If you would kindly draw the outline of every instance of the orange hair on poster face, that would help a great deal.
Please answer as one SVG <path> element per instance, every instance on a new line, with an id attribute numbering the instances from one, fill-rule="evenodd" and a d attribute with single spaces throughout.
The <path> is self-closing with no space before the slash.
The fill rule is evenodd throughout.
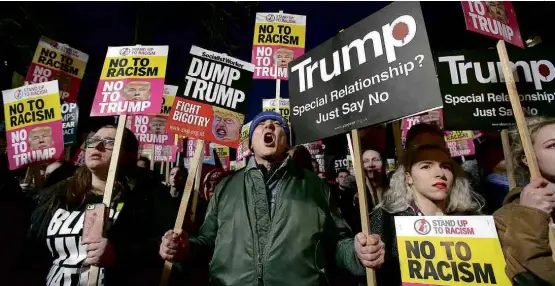
<path id="1" fill-rule="evenodd" d="M 216 107 L 213 107 L 213 111 L 214 115 L 212 127 L 212 132 L 215 138 L 219 140 L 226 141 L 234 141 L 239 139 L 242 122 L 245 117 L 241 114 Z"/>

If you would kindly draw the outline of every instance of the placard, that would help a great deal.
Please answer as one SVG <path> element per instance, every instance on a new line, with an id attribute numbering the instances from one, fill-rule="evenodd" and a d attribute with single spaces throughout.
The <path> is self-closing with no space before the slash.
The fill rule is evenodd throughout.
<path id="1" fill-rule="evenodd" d="M 64 145 L 72 145 L 76 141 L 77 135 L 77 131 L 79 112 L 78 103 L 65 102 L 61 104 L 62 120 L 63 133 Z"/>
<path id="2" fill-rule="evenodd" d="M 293 60 L 304 54 L 305 46 L 306 24 L 306 16 L 280 13 L 257 13 L 256 17 L 252 55 L 252 64 L 255 66 L 254 71 L 254 79 L 275 79 L 288 80 L 288 64 Z"/>
<path id="3" fill-rule="evenodd" d="M 409 130 L 414 126 L 420 123 L 434 124 L 439 127 L 442 131 L 444 127 L 443 124 L 443 112 L 441 108 L 439 109 L 433 110 L 418 114 L 413 116 L 407 117 L 402 119 L 401 126 L 402 130 L 401 131 L 401 135 L 402 145 L 405 149 L 406 138 Z"/>
<path id="4" fill-rule="evenodd" d="M 478 130 L 495 131 L 515 125 L 515 121 L 498 55 L 496 50 L 484 50 L 482 51 L 455 51 L 438 53 L 437 67 L 443 102 L 444 122 L 446 130 Z M 551 48 L 534 47 L 524 50 L 516 48 L 508 49 L 516 84 L 525 116 L 542 116 L 551 117 L 555 116 L 555 109 L 552 105 L 555 101 L 555 81 L 555 70 L 553 53 Z"/>
<path id="5" fill-rule="evenodd" d="M 213 143 L 210 144 L 214 145 L 212 147 L 221 163 L 224 170 L 229 171 L 230 169 L 230 149 L 229 147 Z"/>
<path id="6" fill-rule="evenodd" d="M 519 47 L 524 48 L 523 41 L 521 37 L 516 15 L 512 3 L 509 1 L 461 1 L 467 30 L 508 42 Z"/>
<path id="7" fill-rule="evenodd" d="M 65 102 L 75 103 L 76 102 L 88 59 L 88 55 L 67 45 L 57 42 L 46 37 L 42 36 L 39 42 L 25 80 L 30 83 L 39 83 L 57 80 L 59 85 L 60 98 Z"/>
<path id="8" fill-rule="evenodd" d="M 449 150 L 452 158 L 453 157 L 470 156 L 475 154 L 475 147 L 473 139 L 473 135 L 472 131 L 445 131 L 445 138 L 447 147 Z"/>
<path id="9" fill-rule="evenodd" d="M 289 126 L 291 126 L 290 119 L 290 103 L 288 98 L 282 98 L 278 101 L 280 102 L 279 107 L 279 112 Z M 262 104 L 262 111 L 275 111 L 277 107 L 277 100 L 275 99 L 263 99 Z"/>
<path id="10" fill-rule="evenodd" d="M 252 124 L 252 120 L 241 127 L 240 139 L 240 143 L 236 153 L 236 160 L 240 162 L 246 161 L 244 159 L 248 157 L 251 153 L 251 151 L 249 147 L 249 137 L 250 125 Z"/>
<path id="11" fill-rule="evenodd" d="M 49 82 L 29 85 L 19 88 L 2 91 L 4 104 L 5 121 L 7 150 L 10 170 L 31 166 L 64 158 L 64 148 L 62 128 L 60 99 L 57 80 Z"/>
<path id="12" fill-rule="evenodd" d="M 154 145 L 154 158 L 155 162 L 175 162 L 177 158 L 178 146 L 174 145 L 165 146 L 159 145 Z"/>
<path id="13" fill-rule="evenodd" d="M 403 285 L 512 285 L 505 273 L 505 261 L 492 216 L 395 216 L 395 223 Z"/>
<path id="14" fill-rule="evenodd" d="M 420 5 L 416 2 L 395 2 L 352 26 L 294 61 L 290 65 L 289 95 L 292 111 L 291 120 L 297 143 L 309 142 L 339 134 L 355 129 L 390 121 L 441 106 L 441 99 L 434 66 Z"/>
<path id="15" fill-rule="evenodd" d="M 240 130 L 247 110 L 247 101 L 252 81 L 253 64 L 215 52 L 192 46 L 190 52 L 192 56 L 192 61 L 185 79 L 184 98 L 179 97 L 175 99 L 170 115 L 168 125 L 170 132 L 235 148 L 239 145 Z"/>
<path id="16" fill-rule="evenodd" d="M 91 112 L 91 116 L 113 116 L 125 114 L 154 114 L 159 113 L 161 107 L 164 88 L 164 84 L 168 51 L 168 46 L 129 46 L 125 47 L 109 47 L 94 100 Z"/>

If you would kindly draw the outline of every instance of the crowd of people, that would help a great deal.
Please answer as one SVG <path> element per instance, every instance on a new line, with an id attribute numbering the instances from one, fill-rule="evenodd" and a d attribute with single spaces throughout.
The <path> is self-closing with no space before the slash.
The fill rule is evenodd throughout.
<path id="1" fill-rule="evenodd" d="M 100 268 L 99 285 L 158 285 L 165 260 L 173 263 L 170 285 L 330 285 L 364 285 L 366 268 L 375 269 L 378 285 L 402 285 L 394 216 L 480 215 L 493 214 L 506 262 L 506 274 L 515 285 L 555 285 L 555 264 L 551 247 L 551 215 L 555 201 L 555 119 L 530 118 L 529 130 L 542 178 L 529 179 L 528 163 L 517 132 L 513 132 L 513 159 L 520 186 L 511 190 L 505 187 L 504 159 L 491 149 L 477 157 L 478 165 L 486 166 L 474 177 L 471 170 L 452 158 L 445 144 L 443 131 L 433 124 L 421 123 L 410 129 L 396 170 L 388 175 L 382 154 L 375 148 L 367 148 L 361 153 L 364 175 L 364 190 L 367 194 L 371 234 L 362 234 L 357 185 L 347 169 L 337 170 L 334 180 L 322 179 L 318 164 L 303 145 L 290 146 L 291 136 L 288 124 L 279 114 L 267 110 L 254 117 L 249 132 L 249 146 L 252 152 L 244 168 L 230 173 L 214 166 L 203 166 L 194 216 L 191 198 L 182 232 L 173 230 L 189 171 L 180 164 L 170 169 L 168 182 L 151 170 L 148 159 L 138 157 L 138 141 L 132 132 L 126 129 L 123 136 L 119 165 L 108 213 L 108 223 L 102 235 L 83 236 L 87 205 L 102 203 L 115 141 L 116 126 L 106 125 L 85 140 L 86 153 L 84 166 L 74 167 L 66 162 L 54 162 L 46 167 L 41 191 L 31 193 L 9 172 L 5 153 L 0 160 L 0 187 L 4 195 L 0 209 L 6 223 L 1 242 L 7 246 L 0 268 L 0 281 L 6 285 L 86 285 L 92 265 Z M 502 201 L 490 192 L 506 192 Z"/>

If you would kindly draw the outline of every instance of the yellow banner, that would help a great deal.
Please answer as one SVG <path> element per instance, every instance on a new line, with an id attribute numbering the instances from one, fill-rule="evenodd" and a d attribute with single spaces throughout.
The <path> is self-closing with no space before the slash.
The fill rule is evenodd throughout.
<path id="1" fill-rule="evenodd" d="M 41 42 L 37 48 L 34 55 L 33 60 L 34 63 L 49 67 L 50 68 L 63 71 L 70 75 L 77 77 L 81 79 L 83 78 L 86 65 L 86 62 L 79 59 L 68 54 L 57 51 L 48 47 Z"/>
<path id="2" fill-rule="evenodd" d="M 253 41 L 254 45 L 282 46 L 287 47 L 305 48 L 305 42 L 306 26 L 302 25 L 295 25 L 283 23 L 255 23 L 255 32 Z"/>
<path id="3" fill-rule="evenodd" d="M 101 80 L 127 79 L 128 78 L 139 77 L 144 79 L 149 78 L 157 78 L 164 77 L 166 70 L 167 56 L 125 56 L 123 57 L 106 57 L 101 74 Z"/>
<path id="4" fill-rule="evenodd" d="M 61 110 L 59 92 L 38 97 L 30 98 L 12 102 L 4 105 L 4 111 L 6 115 L 6 130 L 9 131 L 17 128 L 21 128 L 38 124 L 39 123 L 47 123 L 61 120 Z"/>

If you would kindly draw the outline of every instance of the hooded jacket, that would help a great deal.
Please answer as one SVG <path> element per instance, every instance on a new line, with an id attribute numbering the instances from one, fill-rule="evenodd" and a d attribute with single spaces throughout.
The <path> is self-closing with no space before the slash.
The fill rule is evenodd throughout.
<path id="1" fill-rule="evenodd" d="M 550 232 L 549 227 L 550 215 L 540 210 L 526 206 L 520 205 L 520 198 L 521 188 L 516 188 L 507 194 L 502 207 L 494 213 L 494 217 L 498 234 L 505 257 L 506 263 L 506 272 L 509 278 L 517 285 L 555 285 L 555 264 L 553 260 L 552 253 L 549 243 Z M 523 280 L 536 282 L 517 282 Z"/>
<path id="2" fill-rule="evenodd" d="M 330 206 L 330 193 L 328 188 L 317 175 L 297 167 L 288 159 L 280 166 L 266 174 L 251 158 L 247 167 L 223 179 L 217 186 L 213 198 L 210 200 L 205 221 L 198 236 L 190 239 L 191 261 L 199 262 L 200 257 L 211 258 L 210 267 L 210 285 L 245 286 L 265 285 L 269 286 L 288 285 L 318 286 L 327 284 L 326 271 L 329 267 L 338 266 L 358 275 L 365 275 L 364 269 L 357 259 L 354 248 L 353 236 L 344 222 L 332 213 Z"/>

